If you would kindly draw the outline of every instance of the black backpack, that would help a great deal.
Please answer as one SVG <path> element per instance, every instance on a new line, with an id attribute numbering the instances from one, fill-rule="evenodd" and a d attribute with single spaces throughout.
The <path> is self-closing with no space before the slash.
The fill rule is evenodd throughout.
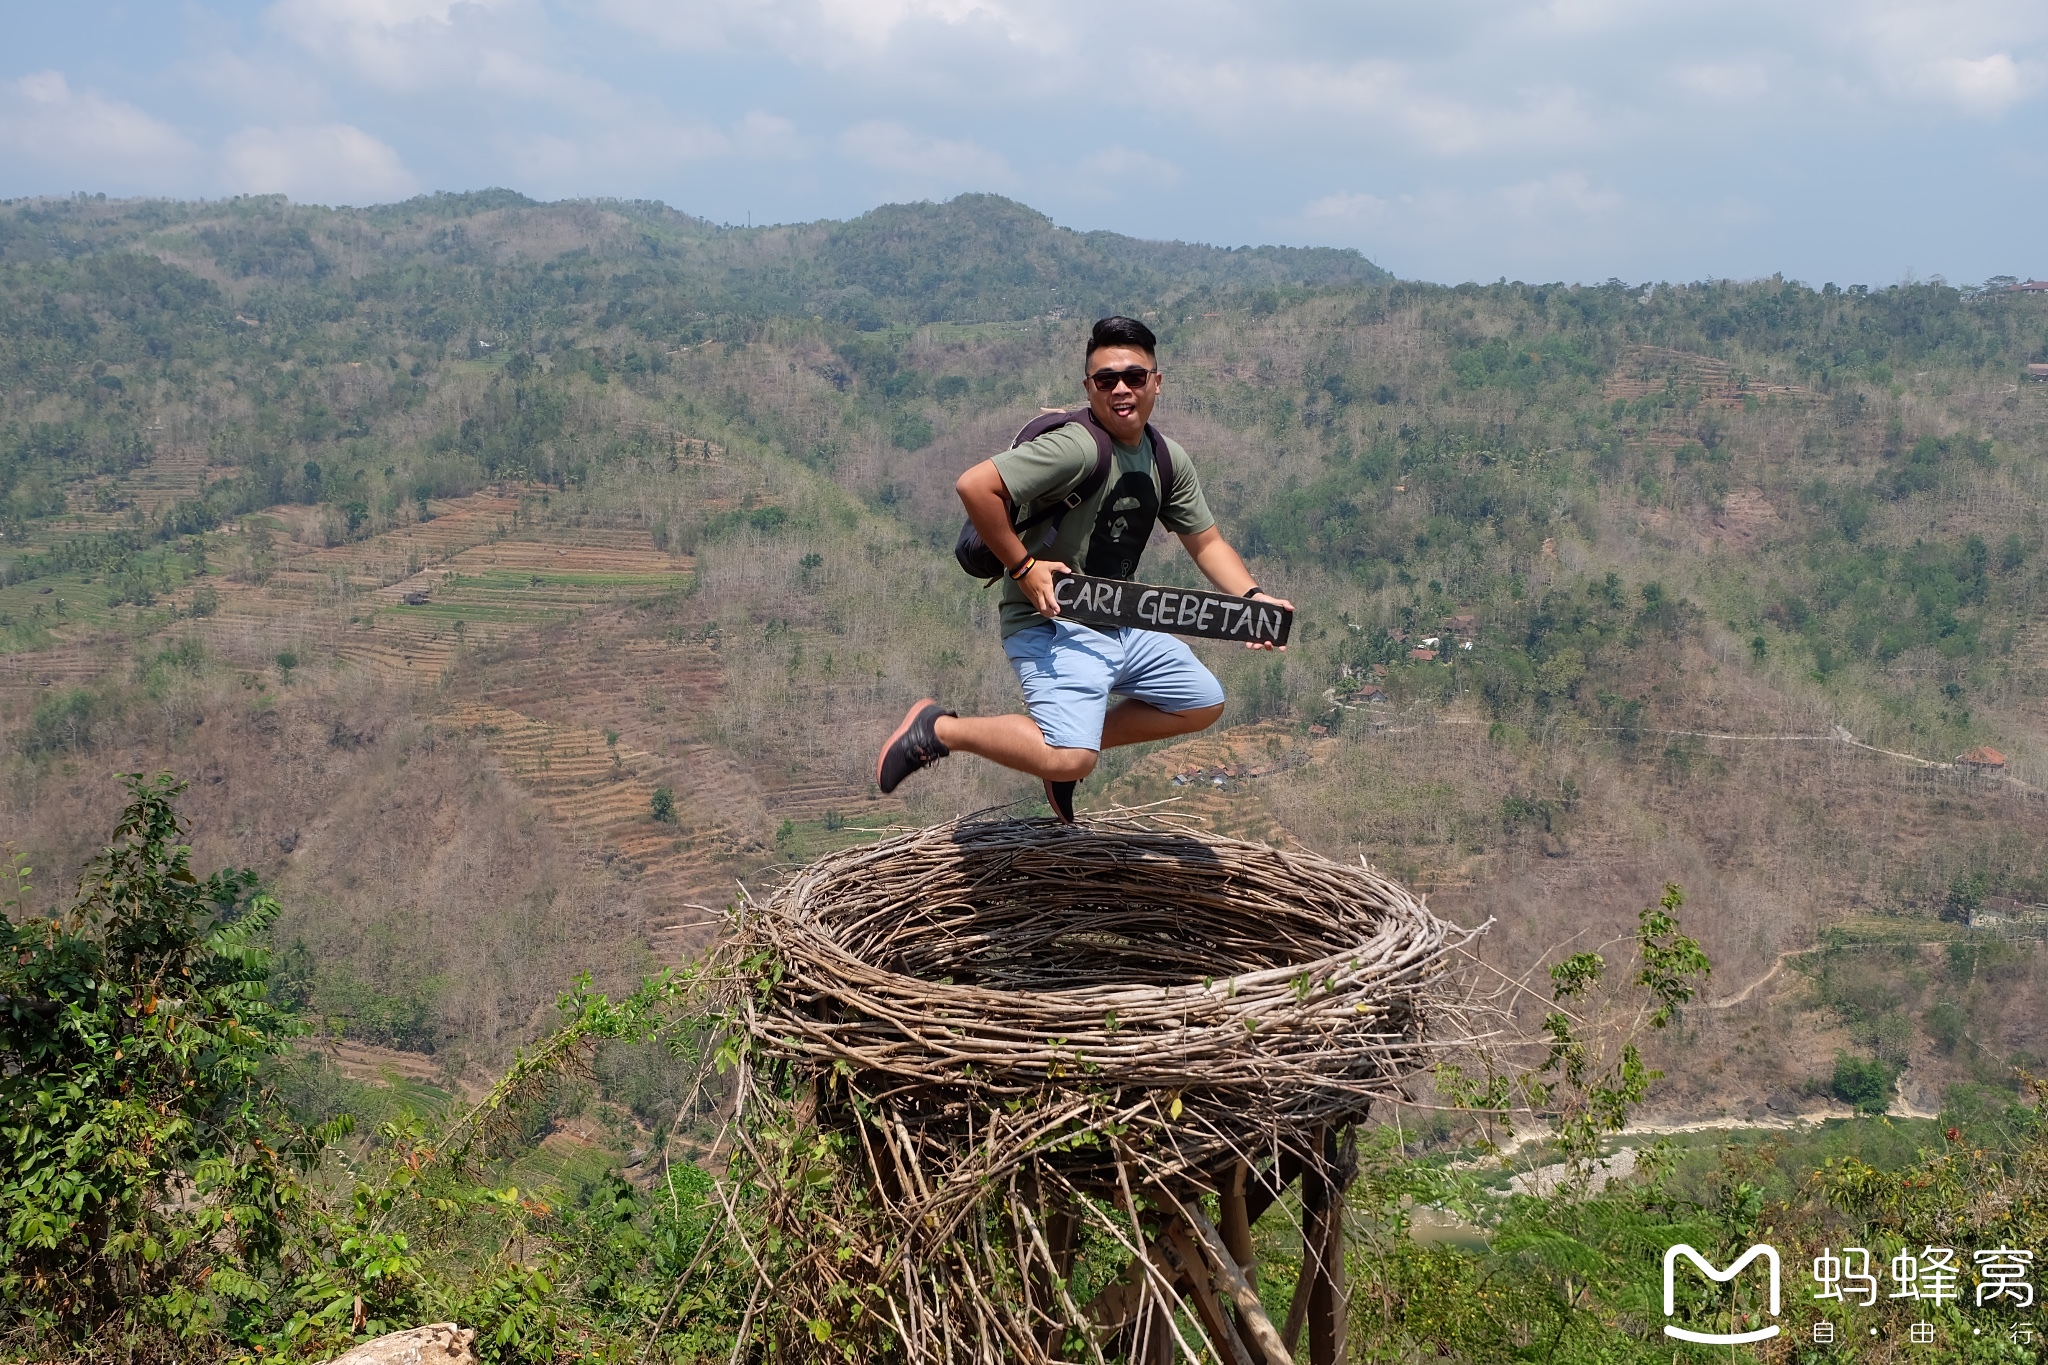
<path id="1" fill-rule="evenodd" d="M 1027 540 L 1027 548 L 1034 556 L 1044 551 L 1056 539 L 1065 514 L 1082 505 L 1097 494 L 1106 482 L 1114 461 L 1113 439 L 1089 408 L 1045 413 L 1026 424 L 1012 441 L 1013 449 L 1057 428 L 1071 423 L 1082 426 L 1094 439 L 1097 449 L 1096 468 L 1064 497 L 1014 526 L 1019 535 L 1041 524 L 1050 523 L 1035 547 Z M 985 544 L 971 519 L 965 521 L 956 542 L 955 555 L 962 569 L 976 579 L 992 580 L 1006 576 L 1007 568 Z M 1161 506 L 1165 503 L 1174 485 L 1170 452 L 1157 430 L 1148 423 L 1144 431 L 1150 442 L 1159 481 Z"/>

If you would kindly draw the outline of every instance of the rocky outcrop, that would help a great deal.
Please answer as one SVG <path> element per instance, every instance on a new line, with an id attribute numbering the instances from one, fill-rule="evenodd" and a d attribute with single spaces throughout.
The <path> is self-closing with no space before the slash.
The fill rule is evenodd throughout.
<path id="1" fill-rule="evenodd" d="M 473 1346 L 475 1332 L 452 1323 L 437 1323 L 386 1335 L 357 1346 L 330 1361 L 327 1365 L 477 1365 L 478 1357 Z"/>

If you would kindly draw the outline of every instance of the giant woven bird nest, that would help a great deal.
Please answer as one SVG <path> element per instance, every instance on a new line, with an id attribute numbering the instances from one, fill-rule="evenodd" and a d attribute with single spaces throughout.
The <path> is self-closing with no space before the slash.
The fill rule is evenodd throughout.
<path id="1" fill-rule="evenodd" d="M 1060 1358 L 1051 1346 L 1034 1357 L 1024 1343 L 1102 1327 L 1101 1317 L 1047 1286 L 1066 1279 L 1040 1225 L 1053 1208 L 1088 1211 L 1138 1259 L 1144 1219 L 1166 1206 L 1199 1207 L 1198 1194 L 1234 1168 L 1277 1192 L 1294 1171 L 1329 1171 L 1340 1134 L 1431 1058 L 1451 1012 L 1437 978 L 1467 936 L 1374 869 L 1127 817 L 1075 825 L 972 817 L 825 857 L 734 912 L 732 1022 L 745 1041 L 737 1108 L 782 1112 L 795 1150 L 810 1129 L 838 1135 L 861 1188 L 832 1218 L 869 1248 L 814 1270 L 819 1283 L 853 1274 L 880 1297 L 866 1308 L 909 1358 Z M 754 1152 L 764 1171 L 780 1159 Z"/>

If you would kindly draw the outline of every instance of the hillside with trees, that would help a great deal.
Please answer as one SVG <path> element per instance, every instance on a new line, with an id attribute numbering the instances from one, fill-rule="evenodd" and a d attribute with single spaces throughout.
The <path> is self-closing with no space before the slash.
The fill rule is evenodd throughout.
<path id="1" fill-rule="evenodd" d="M 1649 1101 L 1666 1118 L 1777 1116 L 1871 1104 L 1930 1114 L 1958 1095 L 2016 1096 L 2016 1069 L 2042 1066 L 2048 758 L 2048 386 L 2024 378 L 2048 353 L 2048 299 L 1990 289 L 1751 282 L 1439 285 L 1395 281 L 1356 253 L 1152 243 L 1066 229 L 994 196 L 885 208 L 846 223 L 723 228 L 651 203 L 537 203 L 494 190 L 341 212 L 258 198 L 202 203 L 36 200 L 0 205 L 0 716 L 7 839 L 40 871 L 18 914 L 54 909 L 126 799 L 116 773 L 175 770 L 200 865 L 247 867 L 274 901 L 272 992 L 327 1040 L 323 1086 L 374 1080 L 458 1093 L 539 1033 L 577 972 L 614 992 L 703 950 L 734 887 L 894 826 L 1005 802 L 1036 809 L 1036 785 L 964 760 L 942 764 L 886 800 L 870 784 L 874 746 L 909 700 L 930 691 L 965 711 L 1015 708 L 987 594 L 950 565 L 956 472 L 1001 446 L 1042 405 L 1072 405 L 1086 324 L 1108 310 L 1145 316 L 1162 336 L 1162 426 L 1192 451 L 1223 528 L 1302 613 L 1284 658 L 1202 647 L 1232 699 L 1216 731 L 1106 760 L 1079 796 L 1083 808 L 1168 800 L 1219 829 L 1371 860 L 1486 934 L 1487 959 L 1515 976 L 1627 935 L 1639 908 L 1677 881 L 1714 975 L 1650 1055 L 1670 1073 Z M 675 1068 L 623 1060 L 590 1091 L 605 1123 L 554 1113 L 556 1149 L 628 1155 L 675 1109 Z M 1177 549 L 1159 547 L 1145 576 L 1190 581 Z"/>

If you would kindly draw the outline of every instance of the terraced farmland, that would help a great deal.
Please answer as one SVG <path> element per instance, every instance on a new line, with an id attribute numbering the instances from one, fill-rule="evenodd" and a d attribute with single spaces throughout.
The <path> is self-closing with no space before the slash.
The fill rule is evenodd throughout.
<path id="1" fill-rule="evenodd" d="M 692 560 L 655 549 L 647 532 L 564 525 L 539 519 L 543 490 L 509 487 L 430 505 L 430 517 L 357 542 L 325 547 L 305 508 L 272 508 L 213 538 L 208 574 L 179 585 L 150 608 L 109 606 L 85 575 L 59 576 L 13 587 L 10 594 L 46 604 L 37 648 L 0 656 L 0 693 L 20 718 L 43 696 L 117 676 L 152 649 L 148 637 L 196 638 L 253 679 L 275 679 L 282 652 L 336 680 L 360 673 L 440 696 L 414 705 L 438 723 L 480 740 L 507 777 L 530 794 L 588 861 L 622 880 L 661 956 L 675 961 L 706 940 L 702 913 L 671 911 L 674 902 L 722 894 L 735 870 L 776 861 L 766 835 L 775 821 L 756 782 L 733 759 L 691 739 L 694 718 L 722 686 L 716 653 L 703 639 L 641 638 L 628 623 L 632 603 L 672 599 L 691 582 Z M 650 806 L 657 785 L 673 789 L 674 821 L 656 822 Z M 813 787 L 800 772 L 787 778 L 809 798 Z"/>
<path id="2" fill-rule="evenodd" d="M 214 465 L 208 452 L 198 445 L 157 449 L 147 463 L 120 476 L 105 475 L 77 482 L 66 488 L 66 515 L 49 526 L 48 534 L 112 531 L 154 521 L 161 513 L 181 500 L 197 498 L 209 484 L 218 483 L 238 473 L 236 467 Z"/>
<path id="3" fill-rule="evenodd" d="M 667 756 L 650 753 L 616 737 L 619 732 L 540 720 L 503 706 L 471 702 L 439 718 L 442 724 L 485 745 L 504 773 L 532 795 L 559 829 L 569 832 L 587 859 L 628 877 L 659 904 L 699 895 L 719 878 L 719 866 L 752 853 L 755 861 L 768 861 L 750 805 L 714 783 L 690 781 L 712 755 L 698 745 Z M 657 954 L 674 957 L 705 940 L 686 932 L 684 922 L 706 919 L 704 914 L 680 914 L 649 927 Z M 669 787 L 675 799 L 674 819 L 657 821 L 652 812 L 656 787 Z"/>
<path id="4" fill-rule="evenodd" d="M 1740 410 L 1748 403 L 1775 402 L 1805 403 L 1815 397 L 1811 388 L 1738 372 L 1734 366 L 1715 357 L 1654 346 L 1639 346 L 1629 350 L 1605 381 L 1602 392 L 1604 402 L 1632 402 L 1648 397 L 1696 389 L 1698 402 L 1713 408 Z"/>
<path id="5" fill-rule="evenodd" d="M 689 583 L 690 561 L 654 549 L 644 533 L 533 526 L 520 496 L 500 492 L 447 503 L 432 517 L 357 543 L 306 550 L 278 541 L 273 528 L 281 517 L 250 518 L 237 531 L 246 561 L 258 552 L 258 528 L 271 529 L 275 565 L 234 578 L 209 580 L 218 604 L 197 628 L 212 648 L 258 668 L 279 650 L 366 667 L 386 676 L 431 684 L 444 677 L 459 651 L 505 644 L 523 632 L 612 601 L 674 592 Z M 176 595 L 175 604 L 190 612 L 197 584 Z"/>

